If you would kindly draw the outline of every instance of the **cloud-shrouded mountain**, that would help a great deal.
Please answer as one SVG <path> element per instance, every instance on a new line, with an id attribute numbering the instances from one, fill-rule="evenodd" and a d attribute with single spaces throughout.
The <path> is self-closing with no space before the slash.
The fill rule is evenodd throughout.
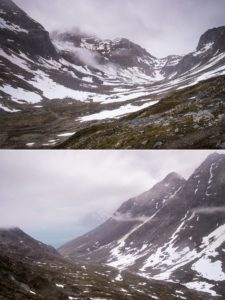
<path id="1" fill-rule="evenodd" d="M 190 288 L 210 293 L 212 296 L 225 295 L 225 214 L 224 194 L 225 190 L 225 155 L 216 153 L 211 155 L 199 166 L 187 181 L 175 173 L 170 174 L 150 190 L 143 194 L 124 203 L 110 219 L 94 230 L 62 246 L 59 250 L 62 255 L 78 260 L 100 262 L 115 267 L 120 270 L 128 270 L 135 272 L 144 277 L 168 281 L 179 282 Z"/>
<path id="2" fill-rule="evenodd" d="M 153 56 L 141 47 L 126 39 L 106 40 L 101 40 L 96 37 L 85 34 L 78 30 L 62 33 L 53 33 L 51 42 L 48 32 L 38 23 L 31 18 L 10 0 L 1 1 L 0 23 L 1 45 L 1 57 L 5 59 L 3 65 L 7 64 L 8 72 L 13 66 L 18 68 L 18 74 L 28 72 L 32 80 L 33 89 L 39 89 L 38 94 L 49 99 L 61 99 L 69 97 L 75 100 L 85 100 L 92 97 L 91 94 L 80 98 L 78 94 L 70 95 L 68 90 L 60 95 L 56 92 L 53 98 L 49 95 L 47 88 L 51 81 L 53 86 L 61 83 L 64 88 L 69 86 L 75 91 L 84 91 L 86 87 L 78 84 L 79 80 L 90 89 L 94 88 L 94 83 L 96 83 L 95 91 L 98 88 L 98 95 L 100 86 L 109 85 L 113 84 L 112 88 L 122 84 L 137 84 L 152 83 L 158 81 L 169 80 L 187 72 L 195 76 L 203 70 L 211 69 L 220 64 L 224 58 L 224 27 L 216 28 L 208 31 L 201 37 L 196 52 L 183 56 L 172 55 L 165 58 L 159 59 Z M 46 85 L 42 91 L 35 82 L 37 78 L 36 74 L 43 79 L 45 74 L 45 81 Z M 68 82 L 63 84 L 63 79 Z M 40 71 L 44 71 L 43 75 Z"/>
<path id="3" fill-rule="evenodd" d="M 158 104 L 169 93 L 191 86 L 196 86 L 200 81 L 225 74 L 225 27 L 214 28 L 203 34 L 195 51 L 186 55 L 170 55 L 164 58 L 156 58 L 140 46 L 125 38 L 118 38 L 114 40 L 102 40 L 76 29 L 65 32 L 55 32 L 50 35 L 41 24 L 32 19 L 22 10 L 10 0 L 3 0 L 0 4 L 0 66 L 1 70 L 0 85 L 0 114 L 2 115 L 3 129 L 0 139 L 1 147 L 40 148 L 44 147 L 48 148 L 59 144 L 81 128 L 88 126 L 89 122 L 103 121 L 107 119 L 117 118 Z"/>

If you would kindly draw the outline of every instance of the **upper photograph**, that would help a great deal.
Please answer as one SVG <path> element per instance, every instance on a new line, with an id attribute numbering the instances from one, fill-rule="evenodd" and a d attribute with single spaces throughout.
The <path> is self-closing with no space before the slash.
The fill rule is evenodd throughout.
<path id="1" fill-rule="evenodd" d="M 225 0 L 197 0 L 112 0 L 44 0 L 0 0 L 0 149 L 225 149 Z"/>

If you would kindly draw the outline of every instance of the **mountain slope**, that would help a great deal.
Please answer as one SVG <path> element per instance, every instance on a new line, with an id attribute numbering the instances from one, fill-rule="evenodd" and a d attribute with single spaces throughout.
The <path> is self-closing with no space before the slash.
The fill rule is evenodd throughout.
<path id="1" fill-rule="evenodd" d="M 101 113 L 94 114 L 90 117 L 95 121 L 89 121 L 87 127 L 78 131 L 66 141 L 57 148 L 66 149 L 224 149 L 225 145 L 225 118 L 224 120 L 225 110 L 224 102 L 225 96 L 225 76 L 210 79 L 201 82 L 196 85 L 173 92 L 169 93 L 165 96 L 157 103 L 150 107 L 117 120 L 109 120 L 104 122 L 97 120 Z M 146 102 L 151 98 L 145 97 Z"/>
<path id="2" fill-rule="evenodd" d="M 34 240 L 19 229 L 15 228 L 16 229 L 0 230 L 0 300 L 13 299 L 23 300 L 38 299 L 58 300 L 91 299 L 122 299 L 126 300 L 131 299 L 137 300 L 142 299 L 149 299 L 176 300 L 181 299 L 181 295 L 188 299 L 194 298 L 197 300 L 210 299 L 203 294 L 193 292 L 178 284 L 154 282 L 129 272 L 123 272 L 123 280 L 117 270 L 106 266 L 88 264 L 72 263 L 62 258 L 56 251 L 41 243 Z"/>
<path id="3" fill-rule="evenodd" d="M 16 255 L 18 259 L 26 257 L 26 259 L 30 260 L 34 259 L 39 260 L 46 260 L 44 261 L 50 260 L 59 259 L 60 257 L 59 253 L 52 247 L 44 244 L 32 238 L 18 228 L 4 229 L 0 229 L 0 249 L 1 253 L 6 255 L 14 257 Z"/>
<path id="4" fill-rule="evenodd" d="M 122 270 L 129 269 L 147 278 L 179 282 L 191 288 L 208 292 L 213 296 L 220 295 L 225 295 L 225 267 L 224 263 L 225 235 L 224 201 L 225 183 L 225 155 L 215 153 L 208 157 L 187 181 L 174 174 L 169 176 L 148 192 L 123 204 L 111 219 L 91 232 L 63 246 L 59 250 L 62 255 L 75 259 L 80 259 L 86 261 L 95 261 L 104 263 Z"/>
<path id="5" fill-rule="evenodd" d="M 161 209 L 165 205 L 168 200 L 169 202 L 180 188 L 181 188 L 185 181 L 178 175 L 173 173 L 169 175 L 161 182 L 156 185 L 150 190 L 136 198 L 131 199 L 123 204 L 114 215 L 112 218 L 92 232 L 61 247 L 59 251 L 65 255 L 73 256 L 81 258 L 84 256 L 91 254 L 91 250 L 97 249 L 108 244 L 112 237 L 117 240 L 124 236 L 124 232 L 130 231 L 134 225 L 138 225 L 144 220 L 149 218 Z M 99 258 L 102 259 L 102 253 Z"/>
<path id="6" fill-rule="evenodd" d="M 140 46 L 127 39 L 102 40 L 97 37 L 74 30 L 69 32 L 55 33 L 51 35 L 38 23 L 30 17 L 10 0 L 2 0 L 0 4 L 0 112 L 3 130 L 0 134 L 0 146 L 8 148 L 49 148 L 65 140 L 80 129 L 88 127 L 89 122 L 120 118 L 133 112 L 138 112 L 153 105 L 170 93 L 176 92 L 189 86 L 195 86 L 201 81 L 225 74 L 225 27 L 211 29 L 203 34 L 195 51 L 184 56 L 170 55 L 164 58 L 157 58 L 153 56 Z"/>

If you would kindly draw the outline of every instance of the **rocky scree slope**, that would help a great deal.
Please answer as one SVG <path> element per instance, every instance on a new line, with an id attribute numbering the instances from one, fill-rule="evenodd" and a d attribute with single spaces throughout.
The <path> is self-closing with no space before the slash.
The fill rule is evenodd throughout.
<path id="1" fill-rule="evenodd" d="M 118 120 L 98 121 L 89 122 L 87 126 L 83 129 L 79 130 L 75 134 L 62 144 L 57 146 L 58 148 L 79 149 L 196 149 L 224 149 L 225 145 L 225 108 L 224 104 L 225 96 L 225 76 L 220 76 L 197 84 L 175 92 L 169 93 L 161 101 L 146 109 L 133 113 Z"/>
<path id="2" fill-rule="evenodd" d="M 33 299 L 64 300 L 84 299 L 88 300 L 95 299 L 112 299 L 110 300 L 122 299 L 127 300 L 132 299 L 143 300 L 148 299 L 177 300 L 181 299 L 181 296 L 187 299 L 195 299 L 199 300 L 210 299 L 203 294 L 193 292 L 178 284 L 175 284 L 151 281 L 126 271 L 123 274 L 123 281 L 120 280 L 120 274 L 116 269 L 102 265 L 82 264 L 75 262 L 71 262 L 62 258 L 55 250 L 35 240 L 16 227 L 11 229 L 0 229 L 0 299 L 4 300 L 8 299 L 29 300 Z"/>

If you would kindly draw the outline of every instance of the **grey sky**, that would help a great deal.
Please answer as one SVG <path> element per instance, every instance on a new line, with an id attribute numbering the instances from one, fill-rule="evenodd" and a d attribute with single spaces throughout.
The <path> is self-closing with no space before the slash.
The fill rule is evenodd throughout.
<path id="1" fill-rule="evenodd" d="M 105 38 L 127 37 L 133 41 L 138 43 L 144 47 L 155 56 L 165 56 L 169 54 L 184 54 L 194 50 L 196 48 L 200 35 L 210 28 L 225 25 L 225 0 L 63 0 L 15 0 L 15 2 L 34 18 L 40 22 L 49 30 L 79 27 L 84 31 L 95 33 L 99 36 Z"/>
<path id="2" fill-rule="evenodd" d="M 36 238 L 50 244 L 57 246 L 91 229 L 104 219 L 98 215 L 110 216 L 124 201 L 145 191 L 172 171 L 176 171 L 187 178 L 211 151 L 81 151 L 0 151 L 0 227 L 16 226 L 21 228 Z"/>

